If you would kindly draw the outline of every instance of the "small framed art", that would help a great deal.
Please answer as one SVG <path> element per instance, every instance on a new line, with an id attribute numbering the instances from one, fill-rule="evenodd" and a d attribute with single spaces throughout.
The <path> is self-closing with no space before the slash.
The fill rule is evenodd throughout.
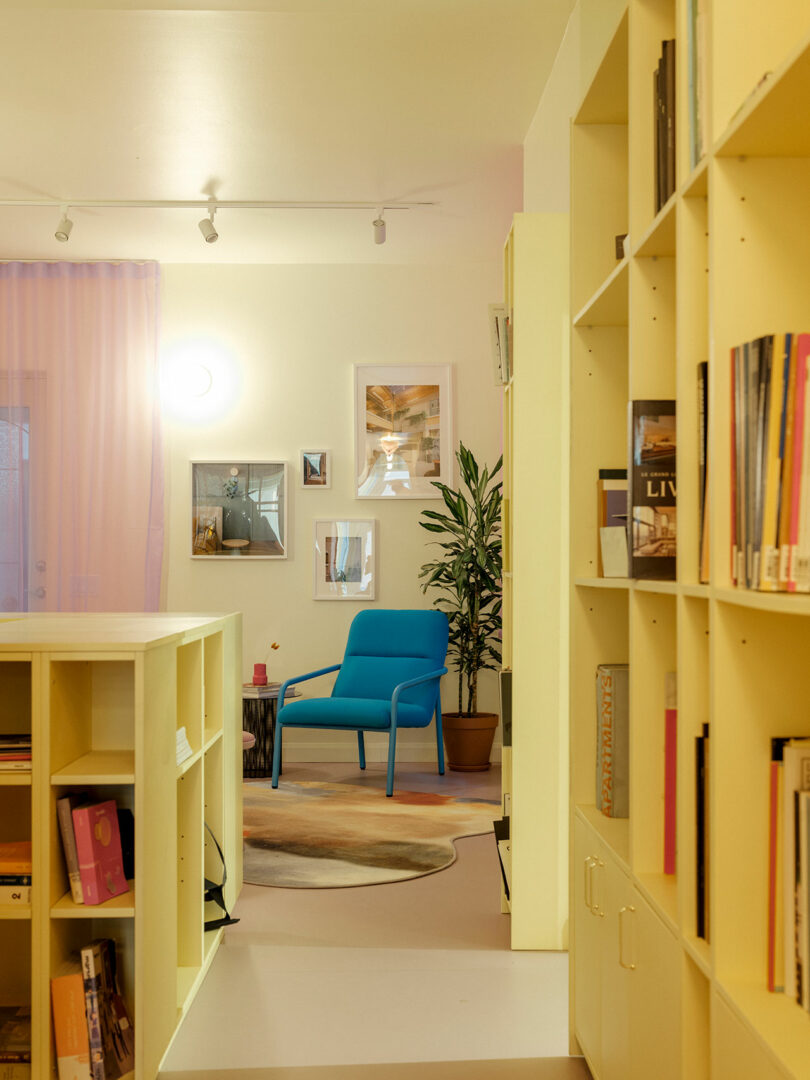
<path id="1" fill-rule="evenodd" d="M 318 600 L 374 600 L 376 588 L 376 519 L 317 519 L 314 523 L 314 598 Z"/>
<path id="2" fill-rule="evenodd" d="M 192 558 L 243 557 L 270 559 L 286 558 L 288 554 L 286 529 L 287 463 L 279 461 L 251 462 L 197 462 L 191 462 L 191 520 Z"/>
<path id="3" fill-rule="evenodd" d="M 355 365 L 355 416 L 356 498 L 443 498 L 433 484 L 435 480 L 452 486 L 454 437 L 453 430 L 451 365 Z"/>
<path id="4" fill-rule="evenodd" d="M 307 489 L 326 489 L 331 487 L 331 452 L 327 450 L 301 450 L 300 455 L 300 469 L 301 487 Z"/>

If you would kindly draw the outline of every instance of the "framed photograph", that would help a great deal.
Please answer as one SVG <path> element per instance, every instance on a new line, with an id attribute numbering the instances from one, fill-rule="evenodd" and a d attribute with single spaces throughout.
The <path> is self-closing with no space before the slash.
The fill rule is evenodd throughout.
<path id="1" fill-rule="evenodd" d="M 301 450 L 300 455 L 300 467 L 301 487 L 307 489 L 326 489 L 331 487 L 331 452 L 327 450 Z"/>
<path id="2" fill-rule="evenodd" d="M 244 558 L 282 559 L 287 557 L 286 501 L 287 497 L 287 463 L 280 461 L 249 462 L 197 462 L 191 462 L 191 557 L 208 559 L 233 557 Z"/>
<path id="3" fill-rule="evenodd" d="M 431 483 L 437 481 L 452 485 L 454 437 L 453 429 L 451 365 L 355 365 L 355 424 L 356 498 L 399 498 L 438 499 L 443 496 Z"/>
<path id="4" fill-rule="evenodd" d="M 314 523 L 314 598 L 320 600 L 374 600 L 376 584 L 376 519 L 317 519 Z"/>

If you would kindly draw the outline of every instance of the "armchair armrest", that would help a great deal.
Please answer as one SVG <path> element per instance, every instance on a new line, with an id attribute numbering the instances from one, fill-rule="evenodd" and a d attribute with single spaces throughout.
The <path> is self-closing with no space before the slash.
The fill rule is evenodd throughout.
<path id="1" fill-rule="evenodd" d="M 342 664 L 336 664 L 321 669 L 285 680 L 280 687 L 278 695 L 278 708 L 280 709 L 283 705 L 287 687 L 294 684 L 313 679 L 319 676 L 339 670 Z"/>
<path id="2" fill-rule="evenodd" d="M 416 685 L 435 679 L 439 679 L 442 675 L 446 674 L 448 669 L 443 667 L 434 671 L 398 684 L 393 691 L 391 702 L 392 714 L 392 720 L 396 715 L 396 709 L 401 692 Z"/>

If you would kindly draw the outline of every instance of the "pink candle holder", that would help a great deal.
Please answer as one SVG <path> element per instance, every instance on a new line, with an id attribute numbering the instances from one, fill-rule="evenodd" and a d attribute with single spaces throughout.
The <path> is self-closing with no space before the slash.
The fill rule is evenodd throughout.
<path id="1" fill-rule="evenodd" d="M 253 681 L 252 679 L 254 685 L 266 685 L 268 681 L 266 671 L 266 663 L 254 663 Z"/>

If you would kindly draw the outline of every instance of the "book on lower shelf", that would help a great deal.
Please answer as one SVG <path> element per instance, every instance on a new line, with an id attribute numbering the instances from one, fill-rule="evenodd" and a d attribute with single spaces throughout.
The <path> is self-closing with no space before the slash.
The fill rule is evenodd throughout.
<path id="1" fill-rule="evenodd" d="M 596 806 L 606 817 L 629 818 L 629 666 L 625 663 L 598 665 L 596 673 Z"/>
<path id="2" fill-rule="evenodd" d="M 676 576 L 677 532 L 676 488 L 676 404 L 674 400 L 632 400 L 629 405 L 628 543 L 630 554 L 630 578 L 674 580 Z"/>
<path id="3" fill-rule="evenodd" d="M 665 677 L 665 728 L 664 751 L 664 872 L 668 876 L 676 873 L 677 810 L 677 676 L 675 672 L 668 672 Z"/>
<path id="4" fill-rule="evenodd" d="M 30 1007 L 26 1005 L 0 1005 L 0 1070 L 4 1064 L 31 1064 L 31 1016 Z"/>
<path id="5" fill-rule="evenodd" d="M 31 900 L 31 886 L 32 876 L 28 874 L 22 875 L 0 875 L 0 904 L 29 904 Z"/>
<path id="6" fill-rule="evenodd" d="M 97 905 L 117 895 L 127 892 L 129 887 L 124 871 L 117 807 L 113 799 L 90 805 L 74 807 L 72 814 L 84 905 Z"/>
<path id="7" fill-rule="evenodd" d="M 31 771 L 32 749 L 31 733 L 6 733 L 0 734 L 0 772 L 21 771 Z"/>
<path id="8" fill-rule="evenodd" d="M 51 979 L 51 1012 L 59 1080 L 90 1080 L 90 1059 L 89 1040 L 85 1008 L 85 991 L 80 961 L 70 960 L 61 965 L 57 972 Z"/>
<path id="9" fill-rule="evenodd" d="M 15 878 L 20 875 L 32 875 L 32 844 L 30 840 L 13 840 L 0 842 L 0 878 L 11 876 Z"/>
<path id="10" fill-rule="evenodd" d="M 710 870 L 709 866 L 710 850 L 709 833 L 710 829 L 709 798 L 710 728 L 708 722 L 702 725 L 702 734 L 695 739 L 696 754 L 695 767 L 696 802 L 696 849 L 696 936 L 703 939 L 708 943 L 710 939 L 709 904 L 710 900 Z"/>
<path id="11" fill-rule="evenodd" d="M 115 969 L 115 943 L 109 938 L 95 940 L 81 949 L 81 958 L 85 995 L 85 1009 L 88 1028 L 92 1080 L 117 1080 L 134 1068 L 134 1043 L 132 1026 L 118 988 Z"/>

